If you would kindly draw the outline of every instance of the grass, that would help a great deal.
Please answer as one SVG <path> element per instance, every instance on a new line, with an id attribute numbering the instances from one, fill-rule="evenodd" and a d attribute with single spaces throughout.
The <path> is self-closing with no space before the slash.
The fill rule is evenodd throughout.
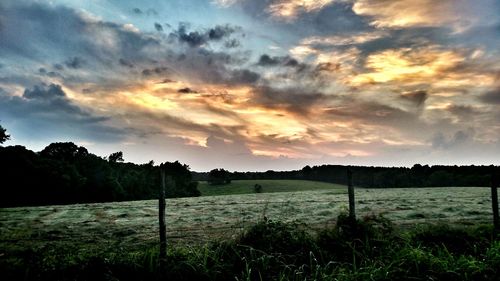
<path id="1" fill-rule="evenodd" d="M 255 193 L 254 188 L 255 184 L 261 184 L 263 193 L 286 192 L 308 191 L 327 190 L 331 190 L 332 192 L 343 193 L 345 192 L 346 186 L 322 182 L 301 180 L 233 180 L 231 183 L 223 185 L 210 185 L 204 181 L 200 182 L 198 187 L 202 196 L 227 195 L 248 194 Z"/>
<path id="2" fill-rule="evenodd" d="M 141 201 L 57 206 L 27 207 L 0 209 L 0 249 L 6 249 L 14 246 L 20 250 L 30 248 L 43 247 L 48 244 L 79 245 L 90 252 L 100 248 L 127 247 L 137 248 L 156 243 L 158 230 L 158 202 L 154 200 Z M 336 218 L 348 205 L 347 195 L 334 190 L 327 190 L 210 196 L 168 199 L 166 212 L 167 232 L 170 241 L 174 243 L 191 242 L 201 243 L 234 238 L 247 226 L 254 224 L 265 217 L 284 222 L 296 222 L 305 223 L 316 229 L 333 224 Z M 431 222 L 443 222 L 457 224 L 465 224 L 491 221 L 490 196 L 488 188 L 460 188 L 379 189 L 356 189 L 356 209 L 359 216 L 382 214 L 397 224 L 410 225 Z"/>
<path id="3" fill-rule="evenodd" d="M 159 267 L 158 247 L 145 247 L 134 251 L 119 249 L 87 253 L 78 252 L 74 247 L 59 247 L 52 245 L 42 248 L 34 248 L 10 259 L 0 257 L 0 271 L 5 280 L 205 280 L 387 280 L 498 280 L 500 272 L 500 241 L 493 235 L 492 226 L 459 227 L 442 224 L 401 229 L 382 216 L 367 216 L 359 220 L 351 220 L 344 212 L 336 218 L 336 224 L 313 234 L 303 223 L 287 223 L 265 219 L 248 228 L 234 239 L 200 245 L 179 244 L 169 246 L 164 267 Z"/>
<path id="4" fill-rule="evenodd" d="M 0 271 L 5 280 L 158 280 L 166 274 L 170 280 L 449 280 L 496 280 L 500 264 L 500 243 L 491 240 L 491 229 L 474 227 L 479 222 L 491 223 L 489 188 L 452 188 L 387 189 L 356 189 L 357 216 L 366 220 L 354 225 L 347 224 L 341 215 L 347 207 L 347 195 L 340 189 L 320 189 L 292 192 L 259 193 L 167 199 L 167 235 L 169 243 L 169 274 L 158 269 L 158 253 L 157 200 L 143 201 L 0 209 Z M 455 227 L 414 227 L 434 223 Z M 384 219 L 379 219 L 380 214 L 394 222 L 394 227 Z"/>

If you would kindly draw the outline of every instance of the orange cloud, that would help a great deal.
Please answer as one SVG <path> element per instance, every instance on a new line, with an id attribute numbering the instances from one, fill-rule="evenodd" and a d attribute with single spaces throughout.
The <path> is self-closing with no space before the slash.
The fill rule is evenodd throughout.
<path id="1" fill-rule="evenodd" d="M 467 1 L 463 0 L 422 0 L 418 1 L 410 0 L 357 0 L 353 6 L 353 10 L 356 14 L 366 16 L 372 17 L 371 24 L 378 27 L 384 27 L 395 28 L 417 26 L 440 26 L 448 24 L 453 26 L 458 31 L 466 27 L 472 23 L 475 19 L 469 17 L 464 17 L 459 9 L 464 6 L 467 7 Z"/>
<path id="2" fill-rule="evenodd" d="M 435 80 L 454 67 L 465 60 L 464 56 L 459 52 L 451 50 L 443 50 L 435 46 L 430 46 L 417 49 L 406 48 L 406 49 L 389 50 L 369 55 L 366 60 L 365 66 L 370 72 L 360 74 L 352 78 L 352 84 L 357 85 L 375 83 L 384 83 L 394 81 L 424 83 L 430 82 L 429 79 Z"/>

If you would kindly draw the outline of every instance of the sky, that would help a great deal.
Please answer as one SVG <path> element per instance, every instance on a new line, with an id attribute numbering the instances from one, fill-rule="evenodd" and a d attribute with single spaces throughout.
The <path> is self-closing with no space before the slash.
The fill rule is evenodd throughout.
<path id="1" fill-rule="evenodd" d="M 0 4 L 0 123 L 12 137 L 3 145 L 23 145 L 38 152 L 52 142 L 71 141 L 102 157 L 123 150 L 125 161 L 140 163 L 178 160 L 198 172 L 216 168 L 243 171 L 287 170 L 322 164 L 392 166 L 410 166 L 414 164 L 477 165 L 500 164 L 500 0 L 488 0 L 172 0 L 168 1 L 96 0 L 83 1 L 61 0 L 46 1 L 2 0 Z"/>

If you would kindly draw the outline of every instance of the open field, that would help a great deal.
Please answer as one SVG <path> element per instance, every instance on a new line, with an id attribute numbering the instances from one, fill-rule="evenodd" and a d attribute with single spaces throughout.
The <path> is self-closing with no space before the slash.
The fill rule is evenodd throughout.
<path id="1" fill-rule="evenodd" d="M 83 251 L 97 251 L 109 249 L 137 248 L 156 243 L 158 236 L 157 200 L 94 204 L 83 204 L 60 206 L 30 207 L 0 209 L 0 249 L 5 252 L 22 250 L 28 248 L 44 247 L 49 244 L 67 245 Z M 247 226 L 253 224 L 265 216 L 274 220 L 303 222 L 314 228 L 332 224 L 339 213 L 347 208 L 347 195 L 328 190 L 285 192 L 170 199 L 167 200 L 167 234 L 170 241 L 195 241 L 199 242 L 233 237 Z M 442 221 L 465 224 L 490 221 L 491 213 L 489 188 L 480 188 L 449 187 L 443 188 L 398 189 L 356 189 L 357 215 L 382 214 L 399 224 L 409 224 Z M 6 258 L 3 252 L 1 258 Z"/>
<path id="2" fill-rule="evenodd" d="M 222 195 L 245 194 L 254 193 L 254 185 L 259 183 L 262 187 L 262 193 L 284 192 L 305 191 L 309 191 L 326 190 L 337 191 L 340 193 L 345 193 L 345 186 L 336 184 L 322 182 L 301 180 L 233 180 L 230 184 L 220 185 L 210 185 L 205 181 L 200 182 L 198 187 L 203 197 L 204 196 Z"/>

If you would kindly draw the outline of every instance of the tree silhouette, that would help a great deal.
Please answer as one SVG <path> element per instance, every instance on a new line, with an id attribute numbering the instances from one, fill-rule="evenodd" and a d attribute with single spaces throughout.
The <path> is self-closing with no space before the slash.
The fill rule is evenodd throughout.
<path id="1" fill-rule="evenodd" d="M 81 146 L 77 146 L 77 145 L 71 142 L 55 142 L 57 143 L 52 143 L 46 147 L 40 152 L 41 156 L 48 158 L 53 159 L 61 160 L 69 162 L 74 162 L 77 160 L 87 156 L 89 154 L 86 148 Z"/>
<path id="2" fill-rule="evenodd" d="M 112 163 L 122 162 L 124 161 L 123 156 L 123 152 L 120 151 L 118 152 L 113 153 L 108 156 L 108 161 Z"/>
<path id="3" fill-rule="evenodd" d="M 208 177 L 208 183 L 211 185 L 216 185 L 227 184 L 231 182 L 230 178 L 231 174 L 230 172 L 224 169 L 214 169 L 209 172 Z"/>
<path id="4" fill-rule="evenodd" d="M 5 130 L 0 124 L 0 144 L 1 144 L 10 139 L 10 134 L 9 136 L 6 132 L 6 128 Z"/>

